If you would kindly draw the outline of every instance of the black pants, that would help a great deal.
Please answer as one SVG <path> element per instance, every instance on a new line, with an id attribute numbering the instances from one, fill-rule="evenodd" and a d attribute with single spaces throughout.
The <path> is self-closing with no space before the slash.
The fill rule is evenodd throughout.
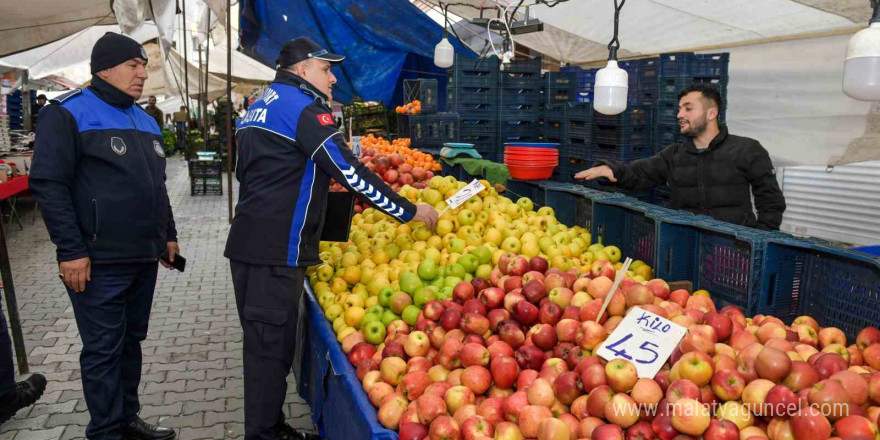
<path id="1" fill-rule="evenodd" d="M 91 281 L 87 283 L 85 291 L 77 293 L 67 288 L 83 346 L 80 359 L 84 397 L 90 414 L 91 420 L 85 432 L 88 439 L 120 439 L 122 435 L 122 425 L 134 419 L 140 410 L 138 391 L 141 377 L 142 361 L 141 343 L 146 337 L 157 274 L 158 262 L 126 264 L 103 264 L 91 265 Z"/>
<path id="2" fill-rule="evenodd" d="M 14 369 L 13 352 L 6 321 L 2 306 L 2 294 L 0 294 L 0 402 L 9 393 L 15 391 L 16 387 L 14 379 L 15 372 Z"/>
<path id="3" fill-rule="evenodd" d="M 236 261 L 230 261 L 238 312 L 243 331 L 243 344 L 245 435 L 246 440 L 264 440 L 275 439 L 273 427 L 285 418 L 282 409 L 287 391 L 286 377 L 291 371 L 294 354 L 299 301 L 303 293 L 305 268 L 255 265 Z"/>

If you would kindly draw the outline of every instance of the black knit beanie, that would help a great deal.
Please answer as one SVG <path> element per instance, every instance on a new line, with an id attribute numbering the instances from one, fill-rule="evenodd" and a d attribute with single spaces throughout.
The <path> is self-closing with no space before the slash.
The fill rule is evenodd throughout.
<path id="1" fill-rule="evenodd" d="M 147 54 L 143 47 L 135 40 L 127 36 L 111 32 L 107 32 L 97 41 L 93 48 L 91 55 L 91 73 L 94 74 L 100 71 L 111 68 L 134 58 L 141 58 L 147 61 Z"/>

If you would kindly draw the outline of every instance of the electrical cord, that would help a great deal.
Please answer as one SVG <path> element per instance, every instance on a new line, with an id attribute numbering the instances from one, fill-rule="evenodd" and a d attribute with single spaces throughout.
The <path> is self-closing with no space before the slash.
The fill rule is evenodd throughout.
<path id="1" fill-rule="evenodd" d="M 609 60 L 617 60 L 617 54 L 620 44 L 618 37 L 619 24 L 619 20 L 620 12 L 626 0 L 621 0 L 618 4 L 618 0 L 614 0 L 615 4 L 614 27 L 613 39 L 611 41 L 608 45 L 609 53 Z"/>

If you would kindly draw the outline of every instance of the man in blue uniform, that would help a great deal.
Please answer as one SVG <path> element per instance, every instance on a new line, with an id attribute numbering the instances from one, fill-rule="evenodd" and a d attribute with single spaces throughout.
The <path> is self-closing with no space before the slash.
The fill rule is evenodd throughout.
<path id="1" fill-rule="evenodd" d="M 249 108 L 236 133 L 240 150 L 236 172 L 240 184 L 240 195 L 225 252 L 230 261 L 237 306 L 243 330 L 245 405 L 245 438 L 249 440 L 266 439 L 308 439 L 313 437 L 295 430 L 285 423 L 282 408 L 287 388 L 286 378 L 291 369 L 296 335 L 298 305 L 302 294 L 306 267 L 320 263 L 318 245 L 325 214 L 330 178 L 335 179 L 366 202 L 400 222 L 423 222 L 432 230 L 437 220 L 437 212 L 429 205 L 415 205 L 394 192 L 354 157 L 334 123 L 329 104 L 336 79 L 330 68 L 345 58 L 329 52 L 310 39 L 302 37 L 286 43 L 279 55 L 276 79 Z"/>
<path id="2" fill-rule="evenodd" d="M 139 43 L 125 36 L 108 32 L 97 41 L 91 55 L 92 83 L 88 88 L 74 91 L 55 100 L 40 112 L 30 184 L 57 252 L 59 276 L 67 288 L 83 345 L 80 358 L 84 396 L 91 416 L 85 435 L 90 439 L 143 439 L 164 440 L 176 437 L 173 430 L 149 425 L 138 417 L 140 407 L 138 395 L 142 364 L 141 343 L 146 337 L 160 255 L 172 260 L 178 252 L 177 235 L 165 183 L 165 161 L 162 134 L 154 119 L 134 102 L 140 98 L 146 78 L 146 53 Z"/>

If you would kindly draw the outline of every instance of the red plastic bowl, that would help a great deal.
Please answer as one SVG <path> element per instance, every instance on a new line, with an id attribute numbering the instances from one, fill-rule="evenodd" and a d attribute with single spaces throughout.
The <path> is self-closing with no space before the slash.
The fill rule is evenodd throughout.
<path id="1" fill-rule="evenodd" d="M 558 165 L 558 161 L 521 161 L 505 159 L 505 165 L 524 166 L 533 167 L 556 166 Z"/>
<path id="2" fill-rule="evenodd" d="M 540 156 L 558 156 L 558 150 L 530 148 L 506 147 L 505 149 L 505 153 L 523 154 L 527 155 Z"/>
<path id="3" fill-rule="evenodd" d="M 551 177 L 555 168 L 555 166 L 534 167 L 513 165 L 507 165 L 511 176 L 515 179 L 520 180 L 543 180 Z"/>

